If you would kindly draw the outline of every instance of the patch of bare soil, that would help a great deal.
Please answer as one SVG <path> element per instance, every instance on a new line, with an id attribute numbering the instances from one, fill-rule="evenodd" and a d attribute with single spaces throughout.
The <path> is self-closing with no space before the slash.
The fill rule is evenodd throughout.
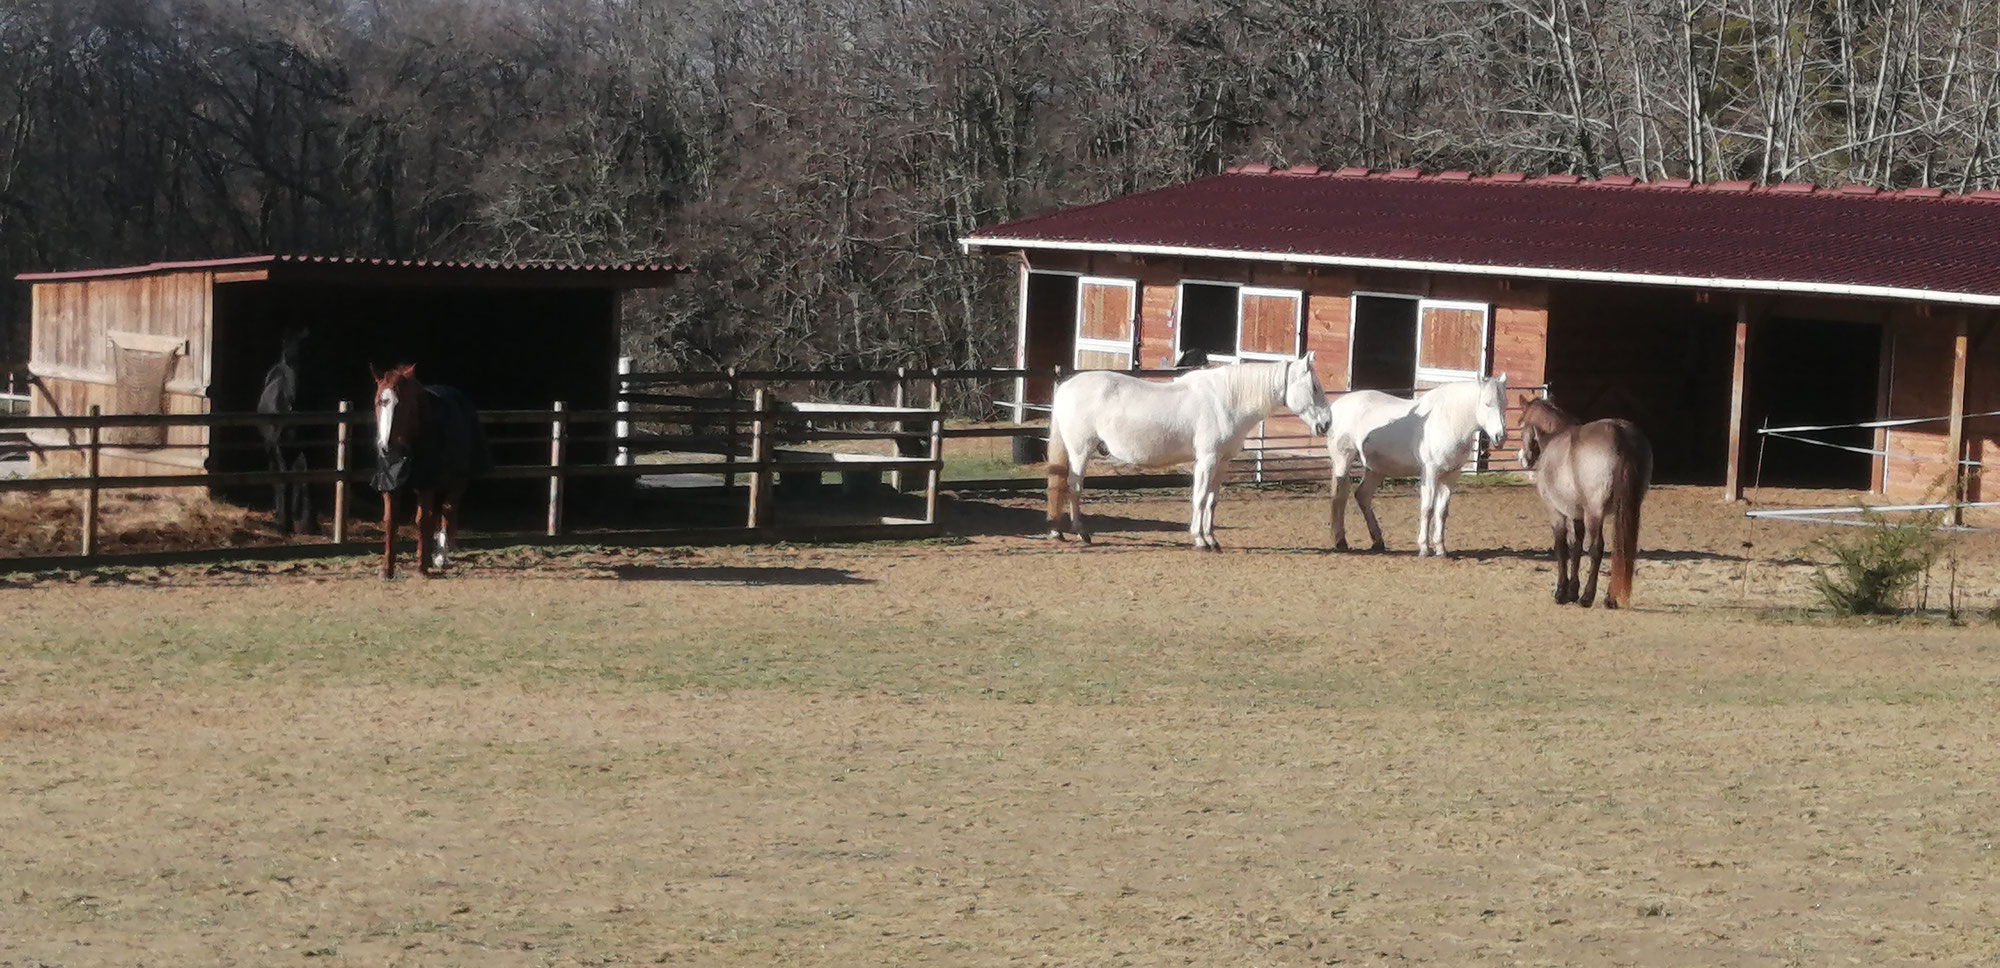
<path id="1" fill-rule="evenodd" d="M 1831 529 L 1749 520 L 1705 490 L 1662 488 L 1649 500 L 1635 610 L 1614 613 L 1553 605 L 1541 513 L 1525 488 L 1467 488 L 1454 506 L 1448 561 L 1412 559 L 1413 501 L 1399 492 L 1380 502 L 1391 553 L 1327 554 L 1324 494 L 1227 492 L 1218 511 L 1223 554 L 1187 549 L 1179 497 L 1092 495 L 1098 546 L 1041 540 L 1036 500 L 956 503 L 953 541 L 835 547 L 469 553 L 452 578 L 379 582 L 362 559 L 150 569 L 36 578 L 0 592 L 0 702 L 0 965 L 1176 964 L 1981 965 L 2000 959 L 1993 689 L 2000 684 L 2000 630 L 1968 621 L 1837 622 L 1807 615 L 1810 541 Z M 1987 534 L 1957 544 L 1957 594 L 1980 608 L 2000 597 L 2000 546 Z"/>

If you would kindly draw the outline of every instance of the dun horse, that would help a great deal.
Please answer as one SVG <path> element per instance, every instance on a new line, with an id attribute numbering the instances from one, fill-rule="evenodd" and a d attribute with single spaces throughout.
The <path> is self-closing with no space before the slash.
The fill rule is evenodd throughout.
<path id="1" fill-rule="evenodd" d="M 1607 608 L 1629 606 L 1643 500 L 1650 485 L 1653 457 L 1649 442 L 1635 425 L 1623 419 L 1605 419 L 1583 423 L 1545 400 L 1530 401 L 1523 416 L 1522 464 L 1534 471 L 1536 488 L 1548 510 L 1558 567 L 1553 599 L 1559 604 L 1574 602 L 1588 608 L 1594 600 L 1604 544 L 1603 529 L 1605 516 L 1616 517 L 1610 585 L 1604 603 Z M 1590 550 L 1590 573 L 1578 595 L 1578 571 L 1586 539 Z"/>
<path id="2" fill-rule="evenodd" d="M 1050 537 L 1062 538 L 1066 510 L 1070 528 L 1086 545 L 1091 541 L 1081 511 L 1084 474 L 1091 456 L 1101 450 L 1113 460 L 1136 466 L 1160 467 L 1193 461 L 1194 468 L 1189 531 L 1197 548 L 1220 550 L 1213 533 L 1213 515 L 1224 463 L 1237 454 L 1251 428 L 1284 407 L 1306 420 L 1315 436 L 1324 432 L 1327 420 L 1326 400 L 1309 355 L 1292 361 L 1242 363 L 1194 371 L 1162 384 L 1115 371 L 1085 371 L 1064 382 L 1054 393 L 1049 430 L 1048 463 L 1048 516 Z"/>
<path id="3" fill-rule="evenodd" d="M 307 334 L 302 328 L 286 331 L 282 339 L 279 359 L 267 371 L 256 408 L 259 414 L 284 415 L 296 412 L 300 398 L 302 344 Z M 280 480 L 273 484 L 273 508 L 276 527 L 283 534 L 303 533 L 318 534 L 320 530 L 312 499 L 310 483 Z M 278 473 L 305 472 L 308 467 L 304 437 L 306 428 L 298 425 L 272 424 L 258 427 L 264 443 L 267 469 Z"/>
<path id="4" fill-rule="evenodd" d="M 1371 550 L 1381 551 L 1385 546 L 1371 498 L 1385 476 L 1414 476 L 1420 478 L 1417 556 L 1443 556 L 1445 528 L 1452 490 L 1483 432 L 1494 447 L 1505 445 L 1505 373 L 1491 378 L 1441 385 L 1412 400 L 1373 390 L 1351 391 L 1330 406 L 1330 426 L 1326 438 L 1333 482 L 1331 525 L 1335 550 L 1346 550 L 1345 509 L 1352 491 L 1371 535 Z M 1350 466 L 1358 462 L 1363 476 L 1357 491 L 1349 478 Z"/>
<path id="5" fill-rule="evenodd" d="M 380 572 L 385 579 L 394 577 L 397 494 L 408 490 L 414 497 L 418 571 L 428 577 L 433 569 L 443 569 L 455 536 L 460 499 L 469 480 L 491 466 L 487 443 L 475 409 L 461 392 L 446 386 L 425 386 L 417 380 L 413 364 L 374 372 L 377 461 L 373 485 L 383 494 L 383 558 Z"/>

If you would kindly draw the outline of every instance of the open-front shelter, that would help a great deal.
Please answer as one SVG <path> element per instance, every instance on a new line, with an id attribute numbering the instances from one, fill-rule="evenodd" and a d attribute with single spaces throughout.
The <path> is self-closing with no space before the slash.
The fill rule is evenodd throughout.
<path id="1" fill-rule="evenodd" d="M 1241 165 L 1217 176 L 984 228 L 962 240 L 967 249 L 1017 254 L 1019 269 L 1018 366 L 1162 367 L 1199 348 L 1213 361 L 1315 352 L 1327 387 L 1407 390 L 1477 374 L 1507 373 L 1513 386 L 1545 385 L 1556 402 L 1586 419 L 1617 415 L 1637 421 L 1654 441 L 1660 480 L 1719 484 L 1732 499 L 1750 482 L 1866 489 L 1898 498 L 1922 498 L 1961 461 L 2000 460 L 2000 418 L 1973 415 L 2000 410 L 2000 340 L 1992 307 L 2000 306 L 2000 192 L 1882 191 L 1866 187 L 1543 176 Z M 1759 427 L 1843 425 L 1802 434 L 1833 447 L 1757 435 Z M 1047 381 L 1027 381 L 1024 402 L 1046 401 Z M 1898 418 L 1936 418 L 1897 426 L 1856 426 Z M 1967 500 L 1981 498 L 1976 474 L 1966 477 Z"/>
<path id="2" fill-rule="evenodd" d="M 423 380 L 460 387 L 483 409 L 546 408 L 559 399 L 574 409 L 609 409 L 614 388 L 622 296 L 625 290 L 663 286 L 689 270 L 675 265 L 587 265 L 424 261 L 260 255 L 246 257 L 20 275 L 33 296 L 30 370 L 38 380 L 31 409 L 35 415 L 80 415 L 96 404 L 107 414 L 252 412 L 284 332 L 302 326 L 309 334 L 303 361 L 301 410 L 330 410 L 343 399 L 365 412 L 372 395 L 369 366 L 414 361 Z M 172 427 L 163 432 L 141 427 L 110 440 L 102 459 L 104 473 L 155 475 L 256 467 L 262 457 L 250 449 L 211 450 L 209 427 Z"/>

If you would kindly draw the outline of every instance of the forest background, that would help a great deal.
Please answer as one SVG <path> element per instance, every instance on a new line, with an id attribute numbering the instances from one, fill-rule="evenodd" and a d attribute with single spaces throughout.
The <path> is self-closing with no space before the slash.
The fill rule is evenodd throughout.
<path id="1" fill-rule="evenodd" d="M 0 0 L 0 273 L 258 253 L 338 254 L 403 258 L 688 262 L 699 278 L 627 305 L 627 348 L 648 367 L 973 365 L 1005 362 L 1012 331 L 1014 268 L 1003 259 L 960 254 L 955 241 L 979 226 L 1211 174 L 1237 161 L 1941 187 L 1960 192 L 2000 183 L 2000 5 L 1960 0 L 991 0 Z M 0 301 L 0 356 L 20 361 L 26 353 L 26 290 L 16 283 Z"/>

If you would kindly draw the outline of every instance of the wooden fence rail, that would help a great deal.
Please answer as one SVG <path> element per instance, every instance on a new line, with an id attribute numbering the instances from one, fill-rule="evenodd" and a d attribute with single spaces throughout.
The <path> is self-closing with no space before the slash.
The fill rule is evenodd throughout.
<path id="1" fill-rule="evenodd" d="M 775 536 L 772 479 L 776 474 L 836 472 L 888 473 L 929 472 L 924 517 L 915 520 L 887 519 L 863 525 L 815 525 L 807 530 L 821 538 L 936 535 L 936 491 L 941 467 L 941 418 L 936 409 L 781 401 L 759 389 L 749 411 L 748 457 L 737 456 L 734 438 L 715 434 L 703 438 L 724 444 L 722 460 L 665 464 L 577 461 L 570 455 L 573 444 L 623 442 L 619 435 L 577 435 L 575 425 L 636 420 L 697 422 L 717 415 L 705 406 L 675 410 L 572 410 L 559 401 L 548 410 L 490 410 L 479 414 L 486 427 L 539 426 L 541 435 L 507 437 L 497 443 L 518 444 L 546 441 L 547 464 L 510 464 L 493 467 L 484 478 L 548 481 L 545 537 L 556 538 L 567 532 L 564 510 L 567 481 L 573 478 L 635 478 L 660 474 L 748 474 L 761 483 L 753 493 L 744 527 Z M 333 542 L 346 542 L 350 486 L 368 481 L 372 471 L 356 466 L 351 446 L 357 432 L 372 431 L 374 420 L 343 400 L 336 411 L 286 414 L 105 415 L 94 405 L 87 415 L 0 418 L 0 434 L 27 429 L 69 431 L 78 438 L 73 444 L 51 444 L 43 450 L 81 453 L 82 474 L 0 479 L 0 493 L 83 491 L 78 557 L 88 559 L 98 556 L 100 494 L 110 490 L 199 487 L 220 488 L 282 484 L 334 484 Z M 332 426 L 332 467 L 296 471 L 211 471 L 195 474 L 103 475 L 100 460 L 107 449 L 102 431 L 116 427 L 236 427 L 240 426 Z M 928 452 L 922 457 L 783 449 L 783 445 L 804 441 L 876 440 L 913 436 Z M 839 429 L 842 422 L 923 421 L 925 432 Z"/>

